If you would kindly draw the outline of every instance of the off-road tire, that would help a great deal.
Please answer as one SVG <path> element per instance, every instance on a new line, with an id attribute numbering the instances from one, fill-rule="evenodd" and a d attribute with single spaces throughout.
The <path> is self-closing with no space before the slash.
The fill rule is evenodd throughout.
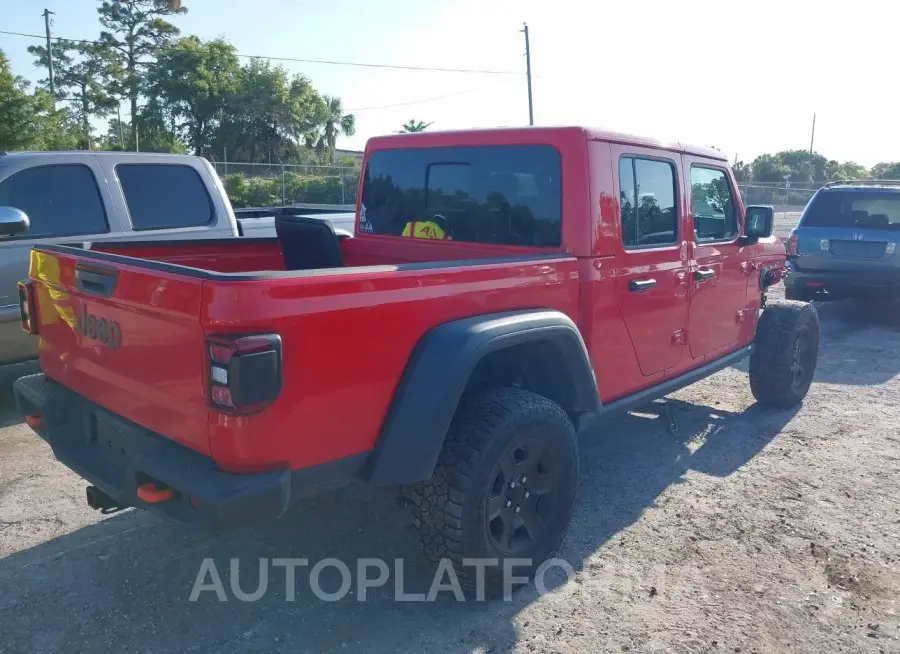
<path id="1" fill-rule="evenodd" d="M 780 407 L 791 407 L 801 403 L 809 390 L 815 371 L 818 352 L 820 329 L 817 311 L 812 304 L 789 300 L 769 303 L 760 318 L 749 365 L 750 384 L 753 395 L 759 403 Z M 796 369 L 795 350 L 801 338 L 809 338 L 809 350 L 803 354 L 802 373 L 798 378 L 793 373 Z"/>
<path id="2" fill-rule="evenodd" d="M 468 592 L 477 591 L 477 568 L 463 562 L 468 559 L 496 559 L 498 564 L 484 568 L 484 597 L 496 597 L 507 590 L 504 583 L 504 559 L 529 558 L 530 565 L 514 565 L 512 575 L 531 579 L 539 566 L 557 551 L 569 522 L 577 485 L 578 455 L 576 431 L 566 412 L 556 403 L 544 397 L 520 388 L 500 388 L 462 401 L 453 419 L 432 477 L 423 483 L 405 487 L 404 494 L 411 510 L 414 523 L 427 556 L 434 561 L 449 560 L 463 589 Z M 537 440 L 551 453 L 556 467 L 556 495 L 552 503 L 552 516 L 542 523 L 541 535 L 528 551 L 509 556 L 493 546 L 487 513 L 488 497 L 492 492 L 498 468 L 527 434 L 533 444 Z"/>

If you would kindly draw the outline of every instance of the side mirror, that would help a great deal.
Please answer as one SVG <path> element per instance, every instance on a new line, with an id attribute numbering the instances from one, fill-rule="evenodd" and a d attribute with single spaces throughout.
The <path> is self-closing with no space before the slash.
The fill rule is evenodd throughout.
<path id="1" fill-rule="evenodd" d="M 30 222 L 28 216 L 22 211 L 14 207 L 4 206 L 0 206 L 0 237 L 13 236 L 27 232 L 30 226 Z"/>
<path id="2" fill-rule="evenodd" d="M 751 205 L 746 208 L 744 237 L 749 240 L 755 240 L 769 237 L 773 234 L 774 220 L 774 207 L 763 205 Z"/>

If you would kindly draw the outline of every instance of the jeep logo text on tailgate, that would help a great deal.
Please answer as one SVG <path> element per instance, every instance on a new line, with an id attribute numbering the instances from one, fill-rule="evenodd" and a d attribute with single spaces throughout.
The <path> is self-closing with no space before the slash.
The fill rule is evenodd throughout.
<path id="1" fill-rule="evenodd" d="M 121 333 L 119 325 L 117 322 L 96 316 L 92 314 L 88 313 L 86 305 L 82 305 L 76 316 L 75 330 L 80 335 L 99 342 L 113 349 L 119 346 L 121 338 Z"/>

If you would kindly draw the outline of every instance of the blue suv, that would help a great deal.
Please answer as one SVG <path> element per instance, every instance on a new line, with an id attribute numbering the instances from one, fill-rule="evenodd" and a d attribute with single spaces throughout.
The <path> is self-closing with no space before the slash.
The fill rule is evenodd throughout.
<path id="1" fill-rule="evenodd" d="M 787 244 L 790 273 L 785 281 L 787 298 L 806 301 L 839 297 L 886 296 L 900 298 L 900 257 L 897 253 L 897 244 L 900 239 L 900 181 L 868 180 L 829 183 L 817 191 L 806 207 Z"/>

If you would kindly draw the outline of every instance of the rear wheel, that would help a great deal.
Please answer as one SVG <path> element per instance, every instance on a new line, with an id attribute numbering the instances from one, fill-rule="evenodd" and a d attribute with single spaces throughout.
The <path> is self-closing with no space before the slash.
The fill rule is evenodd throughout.
<path id="1" fill-rule="evenodd" d="M 549 399 L 522 389 L 504 387 L 463 402 L 454 418 L 432 478 L 426 482 L 407 488 L 406 495 L 411 503 L 414 522 L 426 552 L 434 561 L 449 559 L 463 588 L 478 591 L 478 575 L 472 559 L 494 559 L 484 568 L 485 594 L 494 597 L 504 591 L 504 559 L 527 559 L 528 563 L 516 561 L 511 574 L 517 577 L 531 578 L 542 563 L 552 556 L 562 541 L 574 502 L 578 468 L 576 432 L 565 411 Z"/>
<path id="2" fill-rule="evenodd" d="M 812 382 L 817 362 L 819 339 L 819 324 L 817 311 L 812 304 L 794 301 L 772 302 L 767 305 L 760 319 L 750 360 L 750 384 L 753 395 L 761 403 L 782 407 L 793 406 L 803 401 Z"/>

